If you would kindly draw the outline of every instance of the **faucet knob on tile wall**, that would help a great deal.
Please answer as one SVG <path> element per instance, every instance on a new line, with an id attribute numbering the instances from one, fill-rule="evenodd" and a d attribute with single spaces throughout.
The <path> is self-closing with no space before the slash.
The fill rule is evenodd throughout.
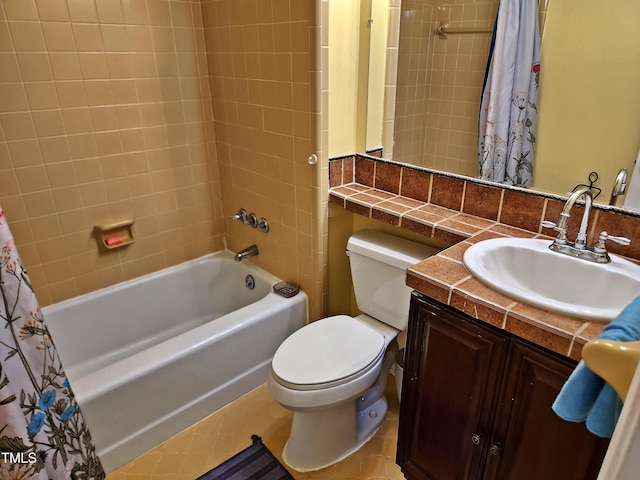
<path id="1" fill-rule="evenodd" d="M 246 224 L 248 223 L 246 211 L 242 208 L 240 208 L 236 214 L 227 218 L 235 221 L 239 220 L 243 222 L 242 223 Z"/>
<path id="2" fill-rule="evenodd" d="M 257 228 L 258 224 L 258 219 L 255 213 L 249 213 L 247 216 L 247 220 L 245 223 L 254 228 Z"/>
<path id="3" fill-rule="evenodd" d="M 269 231 L 269 224 L 267 219 L 263 217 L 261 217 L 258 221 L 257 226 L 258 230 L 259 230 L 264 233 L 268 233 Z"/>

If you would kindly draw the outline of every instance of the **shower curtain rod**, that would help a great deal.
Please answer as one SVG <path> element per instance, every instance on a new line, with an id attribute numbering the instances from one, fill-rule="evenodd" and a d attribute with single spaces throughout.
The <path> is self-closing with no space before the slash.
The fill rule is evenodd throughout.
<path id="1" fill-rule="evenodd" d="M 449 27 L 449 22 L 440 22 L 436 29 L 436 31 L 441 38 L 448 38 L 448 34 L 480 33 L 493 33 L 493 27 L 480 27 L 476 26 L 460 27 Z"/>

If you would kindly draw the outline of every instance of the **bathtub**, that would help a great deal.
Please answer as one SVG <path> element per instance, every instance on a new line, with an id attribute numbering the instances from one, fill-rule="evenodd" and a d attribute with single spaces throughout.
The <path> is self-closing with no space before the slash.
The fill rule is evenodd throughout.
<path id="1" fill-rule="evenodd" d="M 235 262 L 230 252 L 222 251 L 43 308 L 43 314 L 106 471 L 110 472 L 263 383 L 267 378 L 273 353 L 285 338 L 307 322 L 307 296 L 302 292 L 288 299 L 273 293 L 272 287 L 279 279 L 248 262 Z"/>

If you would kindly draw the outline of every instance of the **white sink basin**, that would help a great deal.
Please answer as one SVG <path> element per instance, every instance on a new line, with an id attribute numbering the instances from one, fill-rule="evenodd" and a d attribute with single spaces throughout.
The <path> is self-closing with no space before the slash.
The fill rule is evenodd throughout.
<path id="1" fill-rule="evenodd" d="M 467 249 L 463 258 L 464 265 L 478 280 L 509 297 L 550 311 L 593 321 L 608 322 L 615 318 L 621 310 L 640 294 L 640 266 L 615 255 L 611 255 L 611 263 L 600 264 L 573 257 L 549 250 L 550 240 L 510 238 L 484 240 Z"/>

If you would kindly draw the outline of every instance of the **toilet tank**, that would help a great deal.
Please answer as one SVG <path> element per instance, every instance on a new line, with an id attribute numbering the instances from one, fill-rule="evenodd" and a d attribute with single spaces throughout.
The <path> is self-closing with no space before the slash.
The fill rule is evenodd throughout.
<path id="1" fill-rule="evenodd" d="M 384 233 L 366 229 L 357 232 L 350 237 L 347 246 L 356 301 L 360 311 L 401 331 L 407 329 L 411 289 L 405 285 L 406 272 L 407 268 L 440 251 L 439 249 Z"/>

